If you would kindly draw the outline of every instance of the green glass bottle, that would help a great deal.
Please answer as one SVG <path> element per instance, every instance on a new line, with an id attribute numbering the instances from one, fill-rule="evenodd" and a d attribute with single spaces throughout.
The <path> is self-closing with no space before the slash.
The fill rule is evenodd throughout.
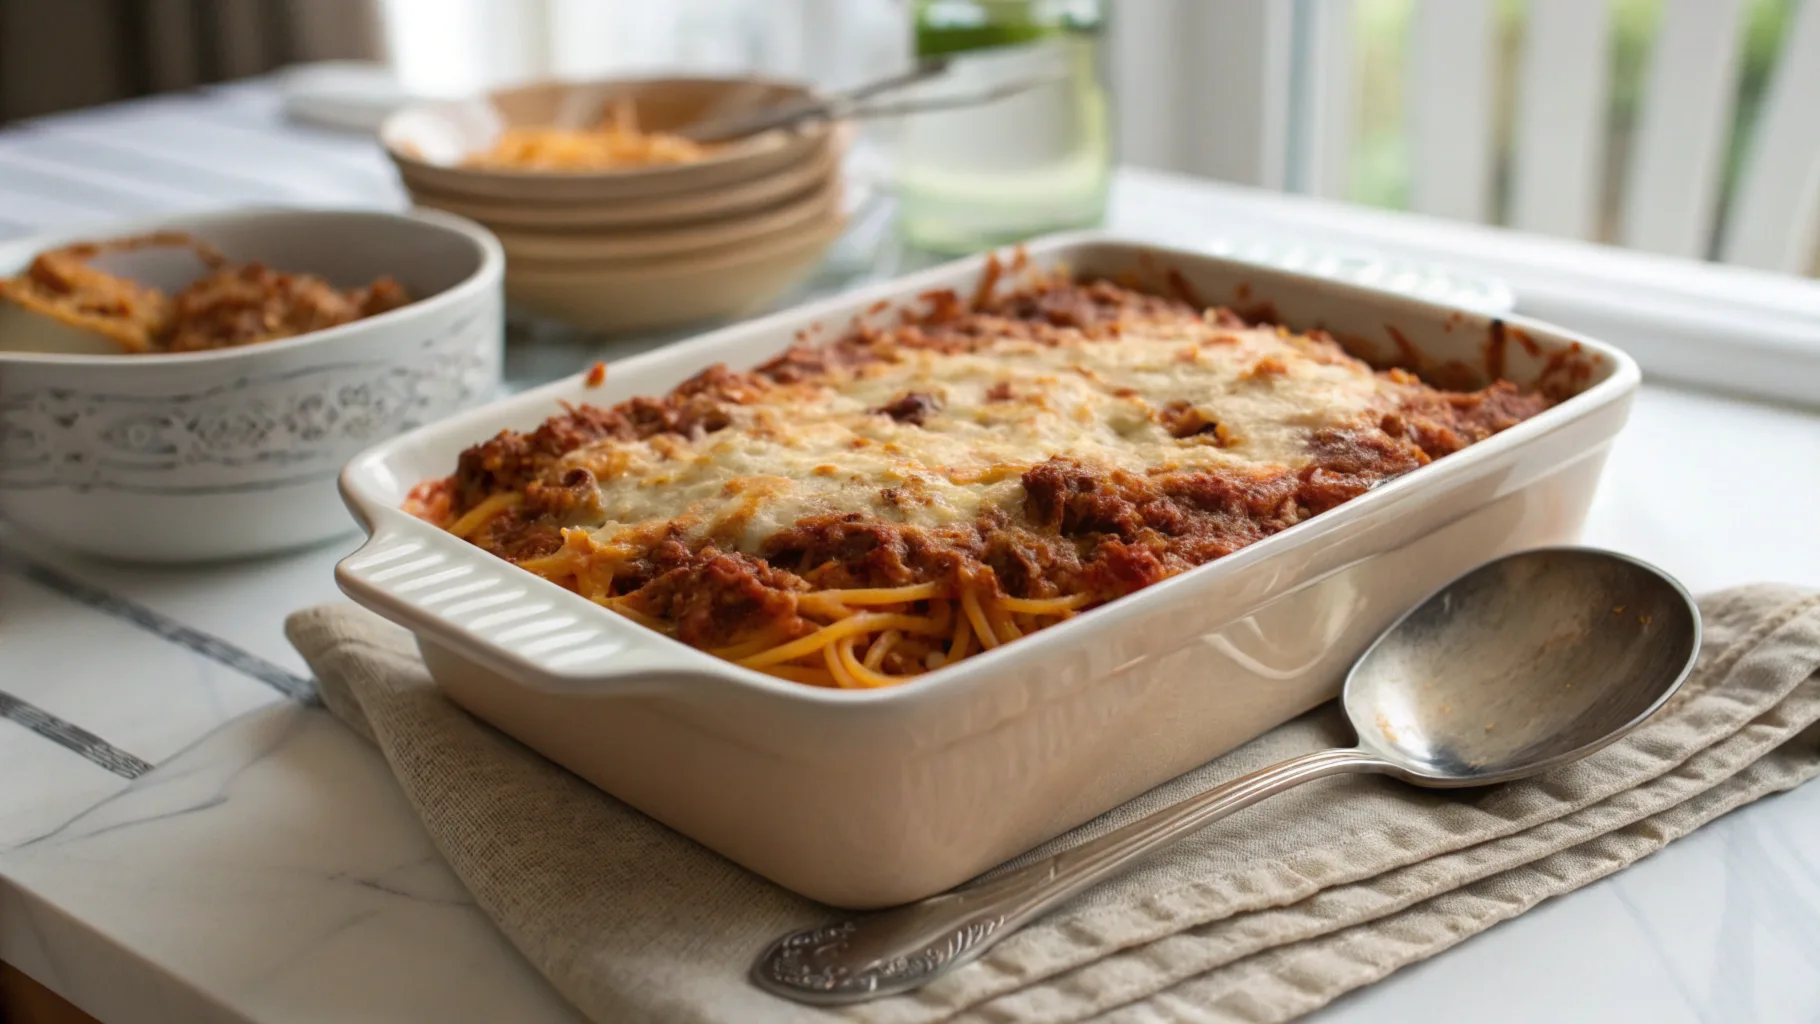
<path id="1" fill-rule="evenodd" d="M 901 235 L 911 248 L 945 255 L 972 252 L 1053 231 L 1097 225 L 1104 216 L 1112 159 L 1104 53 L 1104 6 L 1100 0 L 913 0 L 914 35 L 917 57 L 944 56 L 951 61 L 949 73 L 919 89 L 921 98 L 969 97 L 1030 80 L 1041 84 L 982 105 L 909 115 L 899 127 L 897 151 Z"/>

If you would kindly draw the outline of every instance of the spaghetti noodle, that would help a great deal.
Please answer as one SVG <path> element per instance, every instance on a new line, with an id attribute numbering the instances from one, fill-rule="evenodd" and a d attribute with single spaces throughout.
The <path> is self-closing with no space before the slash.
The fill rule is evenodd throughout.
<path id="1" fill-rule="evenodd" d="M 1550 400 L 1499 381 L 1474 392 L 1438 391 L 1404 370 L 1375 371 L 1331 340 L 1100 282 L 1039 278 L 1001 294 L 985 287 L 969 302 L 943 292 L 893 326 L 862 322 L 826 346 L 800 344 L 750 373 L 714 367 L 662 397 L 566 409 L 531 433 L 506 432 L 465 452 L 454 475 L 418 486 L 407 505 L 414 512 L 637 623 L 751 670 L 807 685 L 861 689 L 894 685 L 1019 640 L 1156 581 L 1216 559 L 1539 412 Z"/>

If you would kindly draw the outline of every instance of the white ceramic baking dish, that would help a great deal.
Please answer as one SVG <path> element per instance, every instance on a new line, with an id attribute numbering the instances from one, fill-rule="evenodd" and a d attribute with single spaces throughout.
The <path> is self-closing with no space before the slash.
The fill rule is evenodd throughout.
<path id="1" fill-rule="evenodd" d="M 749 367 L 783 349 L 799 330 L 834 329 L 882 301 L 907 301 L 934 288 L 972 289 L 984 263 L 977 257 L 716 332 L 611 366 L 602 387 L 591 389 L 577 376 L 408 434 L 358 456 L 342 474 L 343 494 L 372 539 L 337 568 L 341 587 L 357 601 L 417 633 L 430 672 L 453 700 L 628 803 L 774 881 L 829 904 L 871 908 L 942 891 L 1334 697 L 1345 670 L 1375 634 L 1421 596 L 1474 565 L 1516 549 L 1575 541 L 1611 440 L 1625 421 L 1639 371 L 1621 352 L 1555 328 L 1514 318 L 1502 335 L 1481 315 L 1381 292 L 1095 234 L 1051 237 L 1027 247 L 1033 263 L 1092 275 L 1139 271 L 1157 284 L 1172 270 L 1204 301 L 1273 308 L 1294 328 L 1323 327 L 1389 354 L 1412 346 L 1427 367 L 1484 368 L 1491 359 L 1522 384 L 1569 363 L 1583 368 L 1575 396 L 1531 420 L 1212 564 L 897 688 L 843 692 L 784 682 L 724 662 L 628 622 L 398 510 L 413 483 L 450 472 L 461 449 L 504 428 L 529 429 L 567 402 L 605 403 L 664 390 L 713 362 Z"/>

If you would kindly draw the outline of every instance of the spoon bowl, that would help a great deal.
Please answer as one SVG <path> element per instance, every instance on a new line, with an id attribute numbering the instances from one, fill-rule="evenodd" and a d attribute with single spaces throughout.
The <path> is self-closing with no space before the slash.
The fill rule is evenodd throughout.
<path id="1" fill-rule="evenodd" d="M 1479 786 L 1523 778 L 1586 756 L 1628 734 L 1671 698 L 1691 670 L 1700 646 L 1700 617 L 1692 598 L 1676 581 L 1641 561 L 1594 549 L 1558 548 L 1521 552 L 1484 565 L 1436 592 L 1388 628 L 1357 662 L 1346 681 L 1341 702 L 1359 737 L 1358 746 L 1307 753 L 1216 786 L 1056 855 L 916 903 L 776 939 L 754 965 L 753 980 L 769 991 L 803 1002 L 827 1005 L 862 1001 L 918 987 L 977 956 L 999 939 L 1066 898 L 1239 809 L 1311 780 L 1348 773 L 1380 773 L 1431 789 Z"/>
<path id="2" fill-rule="evenodd" d="M 1691 596 L 1675 581 L 1644 563 L 1611 553 L 1578 547 L 1525 551 L 1481 566 L 1435 593 L 1402 617 L 1365 652 L 1347 678 L 1342 701 L 1363 749 L 1384 759 L 1403 780 L 1428 787 L 1475 786 L 1513 780 L 1586 756 L 1623 735 L 1668 700 L 1691 668 L 1700 643 L 1700 620 Z"/>

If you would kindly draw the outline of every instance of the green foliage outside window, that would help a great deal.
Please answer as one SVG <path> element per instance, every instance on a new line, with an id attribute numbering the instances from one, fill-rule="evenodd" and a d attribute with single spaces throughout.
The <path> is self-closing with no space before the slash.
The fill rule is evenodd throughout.
<path id="1" fill-rule="evenodd" d="M 1356 89 L 1355 118 L 1348 199 L 1391 209 L 1408 207 L 1409 172 L 1404 89 L 1412 0 L 1356 0 L 1354 27 Z M 1606 0 L 1611 10 L 1610 72 L 1605 123 L 1607 130 L 1599 237 L 1607 241 L 1615 237 L 1618 204 L 1631 138 L 1638 121 L 1651 47 L 1661 18 L 1662 0 Z M 1724 158 L 1722 195 L 1729 196 L 1749 146 L 1763 97 L 1793 17 L 1796 0 L 1747 0 L 1734 118 Z M 1500 0 L 1496 10 L 1495 97 L 1496 138 L 1494 220 L 1505 218 L 1514 131 L 1517 78 L 1527 10 L 1526 0 Z"/>

